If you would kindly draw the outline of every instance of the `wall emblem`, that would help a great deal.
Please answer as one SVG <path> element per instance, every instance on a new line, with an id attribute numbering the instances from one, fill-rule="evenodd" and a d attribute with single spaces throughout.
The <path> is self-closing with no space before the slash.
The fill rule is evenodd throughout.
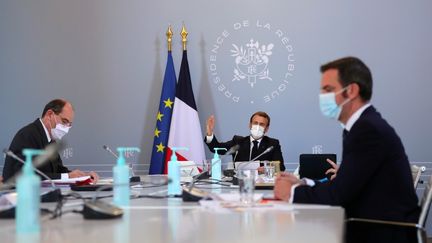
<path id="1" fill-rule="evenodd" d="M 268 103 L 287 93 L 288 87 L 294 76 L 295 69 L 294 48 L 291 39 L 288 37 L 287 32 L 273 26 L 269 23 L 265 23 L 260 20 L 243 20 L 233 24 L 230 28 L 222 31 L 216 38 L 215 42 L 211 47 L 209 59 L 209 66 L 211 82 L 223 96 L 236 103 L 247 103 L 251 104 L 264 103 Z"/>
<path id="2" fill-rule="evenodd" d="M 249 44 L 248 43 L 244 49 L 243 46 L 238 47 L 236 44 L 232 44 L 233 48 L 231 51 L 232 55 L 235 59 L 235 63 L 234 76 L 232 81 L 238 81 L 242 80 L 247 79 L 249 85 L 253 88 L 258 79 L 265 80 L 272 80 L 269 74 L 269 70 L 268 65 L 270 56 L 272 55 L 272 51 L 274 44 L 262 45 L 260 46 L 258 41 L 251 39 Z"/>

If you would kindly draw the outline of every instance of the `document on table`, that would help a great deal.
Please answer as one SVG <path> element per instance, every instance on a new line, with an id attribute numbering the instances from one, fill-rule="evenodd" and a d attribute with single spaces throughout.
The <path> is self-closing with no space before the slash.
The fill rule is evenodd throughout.
<path id="1" fill-rule="evenodd" d="M 17 193 L 15 192 L 9 192 L 11 193 L 7 193 L 0 195 L 0 210 L 6 210 L 10 208 L 15 206 L 16 205 L 17 197 Z"/>
<path id="2" fill-rule="evenodd" d="M 89 177 L 91 176 L 84 176 L 80 177 L 64 179 L 54 179 L 51 181 L 55 184 L 60 184 L 58 185 L 65 184 L 75 184 L 76 182 L 80 182 L 85 181 L 91 178 Z M 45 180 L 44 179 L 43 184 L 49 184 L 52 183 L 48 180 Z"/>

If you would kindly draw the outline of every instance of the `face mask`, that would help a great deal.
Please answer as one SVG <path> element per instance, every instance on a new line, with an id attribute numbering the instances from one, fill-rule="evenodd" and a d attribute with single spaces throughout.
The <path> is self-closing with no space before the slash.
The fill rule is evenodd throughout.
<path id="1" fill-rule="evenodd" d="M 338 106 L 336 102 L 336 95 L 342 92 L 348 88 L 346 86 L 345 88 L 335 93 L 336 92 L 320 94 L 319 97 L 320 109 L 323 115 L 328 118 L 333 119 L 338 119 L 342 110 L 343 105 L 344 105 L 350 101 L 350 99 L 345 100 L 343 103 Z"/>
<path id="2" fill-rule="evenodd" d="M 264 128 L 262 126 L 258 125 L 252 125 L 251 130 L 250 128 L 250 132 L 253 138 L 256 140 L 261 139 L 259 138 L 263 137 L 264 133 Z"/>
<path id="3" fill-rule="evenodd" d="M 56 127 L 55 128 L 51 128 L 51 134 L 53 139 L 56 140 L 61 140 L 63 136 L 65 136 L 68 132 L 70 128 L 71 127 L 58 123 L 56 123 Z M 56 122 L 56 119 L 55 120 Z"/>

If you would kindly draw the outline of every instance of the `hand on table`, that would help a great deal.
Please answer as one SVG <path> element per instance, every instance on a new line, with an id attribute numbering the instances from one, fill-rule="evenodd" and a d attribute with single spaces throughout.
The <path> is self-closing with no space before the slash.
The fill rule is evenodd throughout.
<path id="1" fill-rule="evenodd" d="M 300 184 L 300 180 L 292 174 L 286 172 L 282 172 L 276 179 L 274 189 L 274 194 L 275 198 L 281 200 L 285 201 L 289 201 L 289 200 L 291 196 L 291 190 L 292 186 L 296 184 Z"/>

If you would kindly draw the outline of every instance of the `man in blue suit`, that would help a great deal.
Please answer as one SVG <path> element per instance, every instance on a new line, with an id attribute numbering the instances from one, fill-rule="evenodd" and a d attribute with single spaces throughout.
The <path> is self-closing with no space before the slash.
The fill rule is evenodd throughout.
<path id="1" fill-rule="evenodd" d="M 372 76 L 368 67 L 360 59 L 353 57 L 345 57 L 321 66 L 322 77 L 321 82 L 320 107 L 324 116 L 338 120 L 344 128 L 343 135 L 343 142 L 342 161 L 335 178 L 329 182 L 321 183 L 315 183 L 311 181 L 295 179 L 291 174 L 284 173 L 277 179 L 274 191 L 276 198 L 290 202 L 338 205 L 345 208 L 347 217 L 414 222 L 418 221 L 419 210 L 417 197 L 413 185 L 409 162 L 401 141 L 395 131 L 370 103 L 372 92 Z M 353 233 L 348 226 L 347 237 L 354 235 L 363 237 L 357 240 L 365 242 L 370 241 L 393 239 L 400 240 L 400 234 L 389 234 L 382 238 L 377 238 L 377 234 L 368 234 L 364 232 Z"/>

